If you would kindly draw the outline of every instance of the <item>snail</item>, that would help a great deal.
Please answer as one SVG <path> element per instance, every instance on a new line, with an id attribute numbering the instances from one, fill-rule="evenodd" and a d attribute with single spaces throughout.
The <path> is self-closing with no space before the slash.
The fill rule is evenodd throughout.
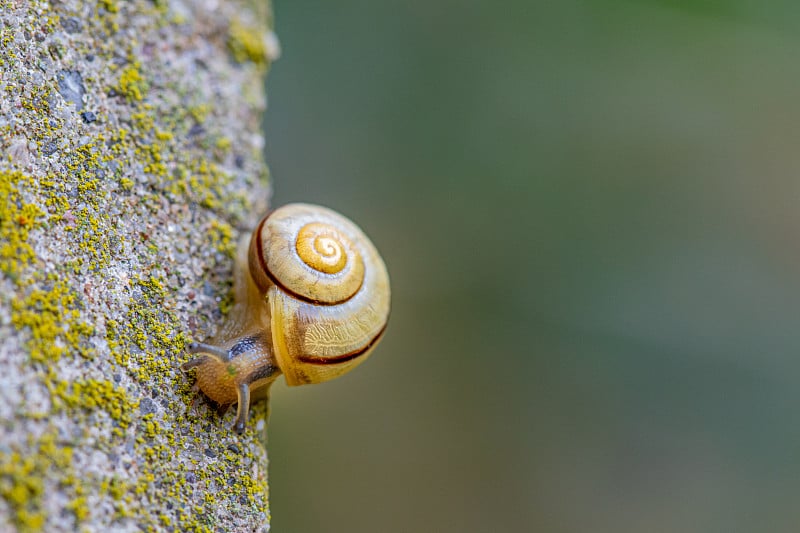
<path id="1" fill-rule="evenodd" d="M 233 429 L 240 434 L 245 428 L 251 403 L 267 395 L 270 386 L 282 373 L 290 386 L 325 382 L 348 372 L 365 360 L 381 339 L 385 331 L 390 307 L 389 277 L 384 263 L 371 241 L 352 221 L 328 208 L 306 204 L 289 204 L 276 209 L 262 219 L 246 244 L 239 247 L 234 283 L 235 305 L 214 341 L 190 343 L 187 351 L 198 356 L 181 365 L 184 372 L 195 367 L 198 388 L 224 411 L 235 402 L 238 406 Z"/>

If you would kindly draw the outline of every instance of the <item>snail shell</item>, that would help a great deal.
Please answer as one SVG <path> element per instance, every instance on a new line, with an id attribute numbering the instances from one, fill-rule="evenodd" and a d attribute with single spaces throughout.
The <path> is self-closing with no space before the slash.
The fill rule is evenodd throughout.
<path id="1" fill-rule="evenodd" d="M 249 255 L 250 271 L 257 286 L 266 294 L 270 309 L 274 355 L 289 385 L 327 381 L 347 372 L 365 360 L 384 332 L 389 314 L 390 298 L 389 278 L 386 268 L 374 245 L 354 223 L 330 209 L 304 204 L 291 204 L 277 210 L 263 220 L 252 236 Z"/>
<path id="2" fill-rule="evenodd" d="M 198 367 L 198 385 L 205 394 L 221 405 L 239 402 L 236 429 L 243 428 L 242 406 L 252 390 L 269 386 L 279 373 L 283 373 L 289 386 L 327 381 L 347 372 L 365 360 L 380 340 L 385 330 L 390 308 L 389 277 L 384 263 L 374 246 L 358 226 L 333 210 L 309 204 L 289 204 L 273 211 L 261 221 L 251 237 L 245 262 L 241 259 L 236 285 L 237 303 L 229 321 L 213 344 L 193 343 L 189 352 L 206 354 L 185 364 L 184 368 Z"/>

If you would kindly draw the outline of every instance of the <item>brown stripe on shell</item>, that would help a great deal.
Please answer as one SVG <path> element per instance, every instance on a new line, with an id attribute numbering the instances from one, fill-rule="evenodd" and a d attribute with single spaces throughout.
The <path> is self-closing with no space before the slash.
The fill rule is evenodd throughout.
<path id="1" fill-rule="evenodd" d="M 300 355 L 295 358 L 299 360 L 311 364 L 324 365 L 345 363 L 354 359 L 364 354 L 377 344 L 386 330 L 387 324 L 384 324 L 383 328 L 378 333 L 366 346 L 358 350 L 344 354 L 330 357 L 326 357 L 305 355 Z"/>
<path id="2" fill-rule="evenodd" d="M 261 239 L 261 234 L 263 226 L 265 222 L 271 213 L 262 218 L 252 235 L 248 255 L 248 261 L 251 277 L 261 291 L 266 292 L 269 288 L 268 284 L 269 280 L 264 278 L 266 278 Z"/>

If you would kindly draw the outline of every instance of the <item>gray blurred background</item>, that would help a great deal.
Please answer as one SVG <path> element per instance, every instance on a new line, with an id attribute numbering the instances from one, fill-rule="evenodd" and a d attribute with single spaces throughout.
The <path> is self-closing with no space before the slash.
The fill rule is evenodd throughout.
<path id="1" fill-rule="evenodd" d="M 284 54 L 268 76 L 267 155 L 274 177 L 274 205 L 301 200 L 332 206 L 359 222 L 383 253 L 392 277 L 393 307 L 388 334 L 369 362 L 337 381 L 314 387 L 274 387 L 270 436 L 273 531 L 280 533 L 349 532 L 796 532 L 800 523 L 800 245 L 800 4 L 795 0 L 617 1 L 275 0 L 276 23 Z"/>

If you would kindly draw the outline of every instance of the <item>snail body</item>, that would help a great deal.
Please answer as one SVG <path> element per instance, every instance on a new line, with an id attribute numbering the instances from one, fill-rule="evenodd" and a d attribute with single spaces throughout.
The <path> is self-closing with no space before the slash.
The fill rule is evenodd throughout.
<path id="1" fill-rule="evenodd" d="M 380 340 L 385 330 L 390 308 L 389 277 L 383 261 L 372 243 L 354 223 L 330 209 L 307 204 L 289 204 L 274 211 L 261 220 L 247 245 L 240 248 L 235 277 L 235 305 L 228 320 L 212 343 L 192 343 L 188 351 L 200 355 L 183 365 L 183 369 L 197 368 L 197 384 L 204 394 L 223 408 L 238 403 L 235 430 L 242 431 L 246 424 L 250 402 L 266 394 L 270 385 L 282 372 L 291 386 L 327 381 L 348 372 L 365 360 Z"/>

